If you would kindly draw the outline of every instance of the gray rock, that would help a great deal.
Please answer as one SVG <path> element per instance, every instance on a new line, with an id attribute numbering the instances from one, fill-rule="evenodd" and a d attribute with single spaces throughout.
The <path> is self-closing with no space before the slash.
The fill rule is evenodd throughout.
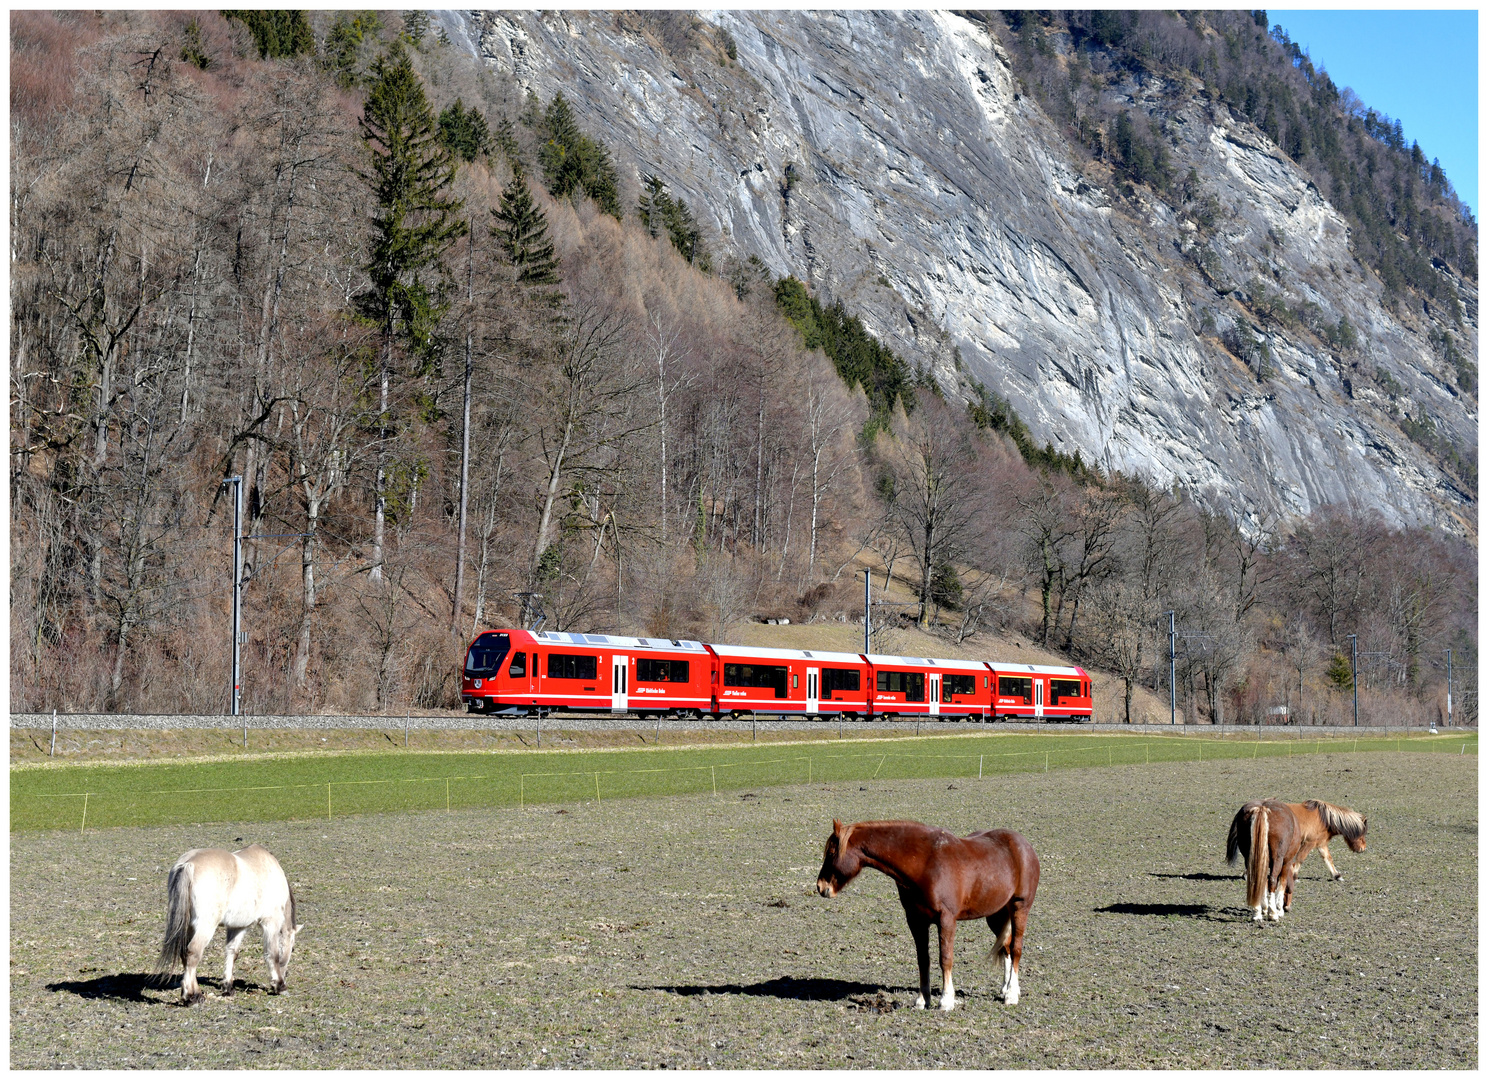
<path id="1" fill-rule="evenodd" d="M 716 232 L 720 246 L 806 280 L 826 303 L 840 299 L 873 332 L 952 394 L 966 395 L 974 378 L 1009 399 L 1039 441 L 1166 487 L 1177 481 L 1202 505 L 1230 514 L 1246 528 L 1336 502 L 1376 508 L 1393 524 L 1429 525 L 1476 538 L 1476 496 L 1402 433 L 1398 416 L 1426 414 L 1475 460 L 1477 410 L 1427 340 L 1432 327 L 1451 327 L 1465 356 L 1477 356 L 1477 298 L 1474 283 L 1454 279 L 1467 316 L 1459 330 L 1436 314 L 1387 311 L 1378 279 L 1350 255 L 1347 222 L 1266 136 L 1193 90 L 1167 120 L 1178 170 L 1194 169 L 1221 206 L 1213 237 L 1148 191 L 1121 194 L 1101 165 L 1082 165 L 1034 100 L 1019 92 L 1007 56 L 981 25 L 947 12 L 703 11 L 702 42 L 673 55 L 649 34 L 623 30 L 612 14 L 578 12 L 440 13 L 453 39 L 546 100 L 559 89 L 572 101 L 582 126 L 607 144 L 632 183 L 655 172 Z M 1262 327 L 1247 305 L 1254 280 L 1294 305 L 1309 300 L 1331 326 L 1344 316 L 1358 329 L 1360 349 L 1344 358 L 1313 332 Z M 1269 347 L 1269 364 L 1231 354 L 1222 336 L 1238 326 Z M 727 30 L 737 45 L 737 63 L 707 43 L 709 27 Z M 1380 367 L 1406 391 L 1394 400 L 1368 386 Z M 1161 104 L 1151 87 L 1123 87 L 1138 111 Z"/>

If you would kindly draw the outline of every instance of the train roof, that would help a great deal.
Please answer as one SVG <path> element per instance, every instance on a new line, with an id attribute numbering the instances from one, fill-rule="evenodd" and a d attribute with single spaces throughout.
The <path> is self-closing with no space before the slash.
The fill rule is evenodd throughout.
<path id="1" fill-rule="evenodd" d="M 990 661 L 990 666 L 999 673 L 1023 673 L 1057 675 L 1084 677 L 1086 673 L 1079 667 L 1017 664 L 1012 664 L 995 661 Z"/>
<path id="2" fill-rule="evenodd" d="M 706 654 L 706 648 L 699 641 L 615 636 L 548 631 L 534 631 L 531 636 L 536 640 L 546 644 L 553 644 L 631 649 L 650 649 L 670 651 L 682 651 Z"/>
<path id="3" fill-rule="evenodd" d="M 860 655 L 832 651 L 779 649 L 759 647 L 716 645 L 710 646 L 715 653 L 722 657 L 736 657 L 796 660 L 807 660 L 837 663 L 851 663 L 862 664 L 863 660 Z"/>
<path id="4" fill-rule="evenodd" d="M 984 662 L 953 659 L 900 656 L 881 654 L 868 654 L 868 661 L 875 665 L 927 666 L 952 670 L 971 670 L 983 672 L 987 669 Z"/>

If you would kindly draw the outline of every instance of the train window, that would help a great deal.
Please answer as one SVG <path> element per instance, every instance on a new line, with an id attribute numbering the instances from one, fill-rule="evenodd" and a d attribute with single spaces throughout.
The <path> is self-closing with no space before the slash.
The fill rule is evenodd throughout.
<path id="1" fill-rule="evenodd" d="M 468 677 L 487 676 L 496 674 L 510 648 L 510 639 L 507 633 L 487 633 L 479 636 L 469 649 L 466 659 L 464 674 Z"/>
<path id="2" fill-rule="evenodd" d="M 793 689 L 799 687 L 799 676 L 795 674 L 792 674 L 791 679 L 791 686 Z"/>
<path id="3" fill-rule="evenodd" d="M 861 687 L 860 672 L 856 670 L 832 668 L 824 668 L 822 672 L 823 693 L 828 694 L 840 691 L 847 692 L 859 692 Z"/>
<path id="4" fill-rule="evenodd" d="M 1057 702 L 1061 698 L 1068 697 L 1077 698 L 1081 696 L 1082 685 L 1080 680 L 1067 680 L 1053 679 L 1050 684 L 1051 697 Z"/>
<path id="5" fill-rule="evenodd" d="M 787 694 L 787 681 L 788 669 L 783 666 L 775 666 L 740 664 L 724 664 L 724 686 L 764 688 L 773 688 L 775 698 L 785 698 Z"/>
<path id="6" fill-rule="evenodd" d="M 950 696 L 955 694 L 968 695 L 976 693 L 975 676 L 969 675 L 948 674 L 943 677 L 943 690 L 945 695 L 944 700 L 950 701 Z"/>
<path id="7" fill-rule="evenodd" d="M 576 679 L 592 680 L 597 678 L 597 657 L 592 655 L 582 655 L 553 653 L 548 655 L 547 670 L 547 678 Z"/>
<path id="8" fill-rule="evenodd" d="M 1025 703 L 1032 703 L 1032 678 L 1019 678 L 999 677 L 998 695 L 1006 697 L 1019 697 L 1024 699 Z"/>
<path id="9" fill-rule="evenodd" d="M 511 677 L 522 677 L 526 675 L 526 656 L 525 652 L 517 652 L 513 657 L 508 672 Z"/>
<path id="10" fill-rule="evenodd" d="M 990 684 L 990 677 L 985 675 L 983 677 L 983 689 L 989 688 Z"/>
<path id="11" fill-rule="evenodd" d="M 882 692 L 905 693 L 906 701 L 917 702 L 925 701 L 924 673 L 895 671 L 878 671 L 877 676 L 877 689 Z"/>
<path id="12" fill-rule="evenodd" d="M 636 660 L 637 682 L 662 682 L 685 683 L 690 681 L 690 662 L 684 660 L 640 658 Z"/>

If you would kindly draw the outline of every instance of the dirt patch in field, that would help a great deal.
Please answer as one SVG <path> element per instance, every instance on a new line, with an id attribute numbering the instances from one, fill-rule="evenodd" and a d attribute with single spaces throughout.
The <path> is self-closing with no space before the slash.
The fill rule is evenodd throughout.
<path id="1" fill-rule="evenodd" d="M 1475 1068 L 1477 1059 L 1476 761 L 1435 755 L 1380 753 L 1068 771 L 986 779 L 814 785 L 707 796 L 289 823 L 24 834 L 11 838 L 11 1065 L 16 1068 L 471 1067 L 1114 1067 Z M 1036 845 L 1044 873 L 1029 925 L 1019 1006 L 1001 1004 L 986 925 L 966 922 L 957 937 L 957 1011 L 913 1010 L 915 969 L 909 936 L 890 880 L 869 870 L 833 902 L 810 892 L 833 818 L 913 817 L 964 832 L 996 825 L 1019 829 Z M 144 982 L 162 931 L 165 870 L 186 847 L 255 842 L 276 851 L 295 885 L 305 923 L 284 996 L 269 996 L 257 941 L 239 957 L 237 996 L 217 998 L 222 936 L 208 953 L 205 1003 L 187 1010 Z M 1326 798 L 1369 814 L 1369 851 L 1357 855 L 1334 843 L 1343 883 L 1330 882 L 1316 856 L 1303 868 L 1292 913 L 1279 925 L 1252 925 L 1243 909 L 1243 881 L 1221 858 L 1232 812 L 1255 795 Z"/>

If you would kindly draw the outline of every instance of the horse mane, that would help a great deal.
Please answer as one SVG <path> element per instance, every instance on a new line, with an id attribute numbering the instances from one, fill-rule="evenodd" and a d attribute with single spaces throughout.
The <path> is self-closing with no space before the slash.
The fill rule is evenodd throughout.
<path id="1" fill-rule="evenodd" d="M 1308 800 L 1303 804 L 1318 814 L 1331 834 L 1342 836 L 1346 840 L 1361 839 L 1366 835 L 1367 821 L 1363 815 L 1345 807 L 1338 807 L 1319 800 Z"/>

